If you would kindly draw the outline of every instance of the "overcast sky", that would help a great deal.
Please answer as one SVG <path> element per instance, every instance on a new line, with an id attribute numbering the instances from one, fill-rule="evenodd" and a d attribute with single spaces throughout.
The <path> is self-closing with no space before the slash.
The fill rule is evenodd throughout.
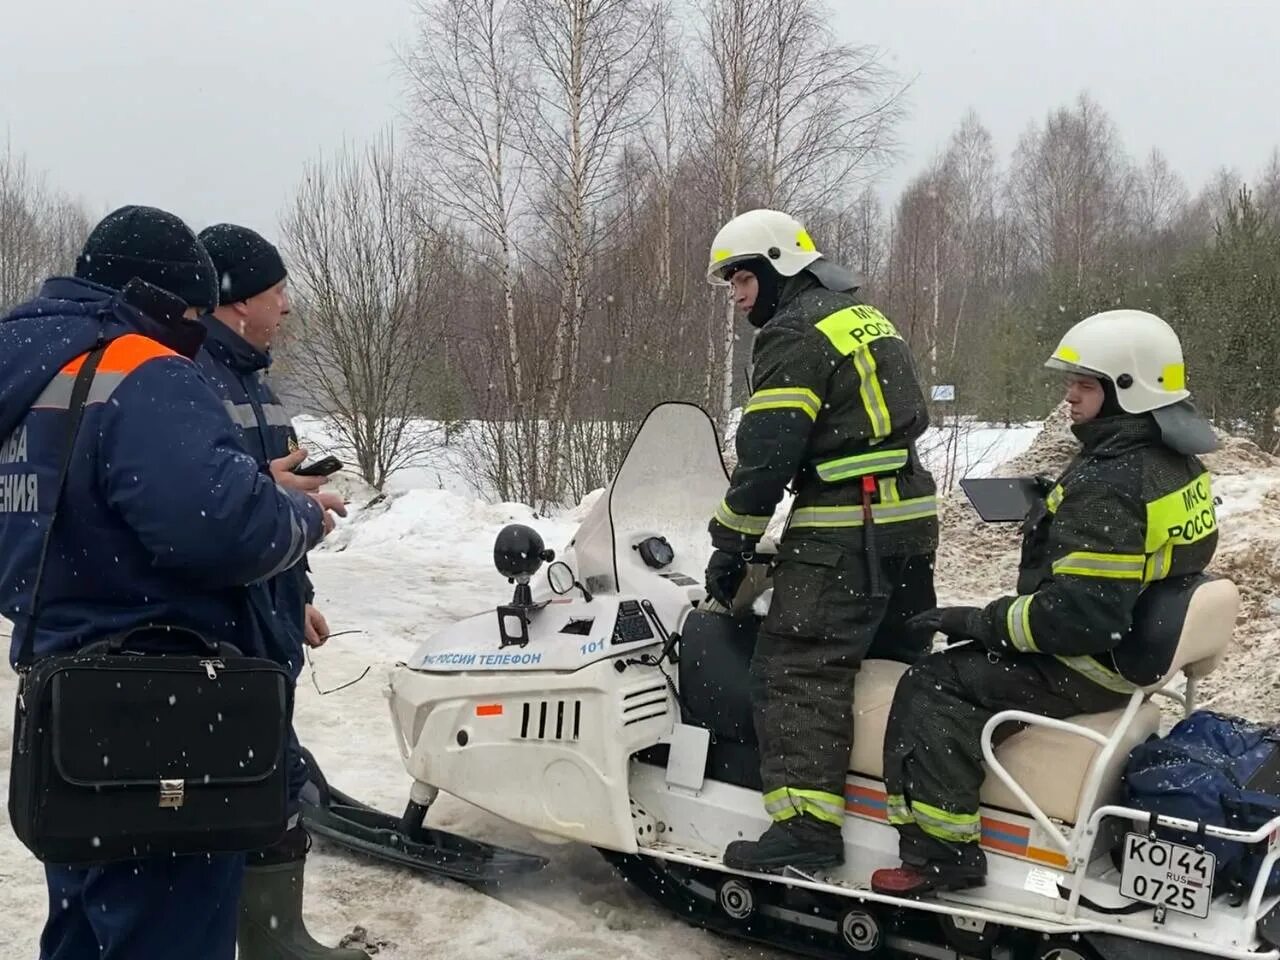
<path id="1" fill-rule="evenodd" d="M 411 0 L 0 0 L 0 148 L 6 135 L 55 186 L 82 199 L 98 214 L 125 203 L 145 203 L 171 208 L 197 229 L 222 219 L 247 223 L 276 238 L 278 216 L 311 158 L 349 142 L 363 142 L 395 119 L 400 93 L 392 45 L 406 40 L 412 24 Z M 885 184 L 895 191 L 941 147 L 967 108 L 974 107 L 993 133 L 1003 160 L 1028 122 L 1087 88 L 1116 121 L 1127 149 L 1139 156 L 1158 144 L 1194 191 L 1223 163 L 1254 176 L 1280 141 L 1280 3 L 1275 0 L 1196 2 L 1189 0 L 829 0 L 839 32 L 850 41 L 882 46 L 895 70 L 914 79 L 910 117 L 900 131 L 907 154 Z"/>

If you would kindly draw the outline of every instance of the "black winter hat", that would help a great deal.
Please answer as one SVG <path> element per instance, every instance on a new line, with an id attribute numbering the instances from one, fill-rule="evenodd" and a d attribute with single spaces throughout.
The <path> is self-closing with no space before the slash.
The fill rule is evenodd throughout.
<path id="1" fill-rule="evenodd" d="M 217 279 L 213 262 L 190 228 L 177 216 L 154 207 L 131 205 L 120 208 L 107 215 L 91 232 L 75 265 L 75 276 L 117 290 L 123 289 L 132 279 L 137 278 L 181 298 L 190 307 L 210 309 L 217 305 Z"/>
<path id="2" fill-rule="evenodd" d="M 287 277 L 287 271 L 277 248 L 256 232 L 246 227 L 223 223 L 206 228 L 198 236 L 212 259 L 219 281 L 220 303 L 227 304 L 244 301 L 272 287 Z"/>

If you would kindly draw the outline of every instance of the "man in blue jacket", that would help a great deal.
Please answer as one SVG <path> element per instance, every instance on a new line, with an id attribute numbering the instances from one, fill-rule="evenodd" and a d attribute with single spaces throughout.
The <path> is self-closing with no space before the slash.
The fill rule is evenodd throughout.
<path id="1" fill-rule="evenodd" d="M 228 411 L 245 451 L 282 486 L 308 493 L 317 490 L 326 479 L 296 476 L 292 471 L 306 456 L 282 404 L 264 377 L 271 363 L 270 347 L 289 308 L 286 267 L 276 247 L 250 228 L 220 223 L 201 232 L 198 237 L 209 254 L 219 280 L 219 305 L 201 318 L 208 335 L 196 361 Z M 311 937 L 302 919 L 303 877 L 309 837 L 298 819 L 298 799 L 308 777 L 295 731 L 291 730 L 290 771 L 291 828 L 279 844 L 249 856 L 241 901 L 239 935 L 240 960 L 362 960 L 363 952 L 325 948 Z M 313 605 L 314 594 L 305 558 L 267 582 L 274 617 L 281 627 L 269 655 L 298 678 L 302 667 L 304 643 L 317 648 L 327 639 L 328 625 Z"/>
<path id="2" fill-rule="evenodd" d="M 187 628 L 261 656 L 278 642 L 258 584 L 292 568 L 334 525 L 329 510 L 345 514 L 340 498 L 282 489 L 243 452 L 224 408 L 193 363 L 205 335 L 197 315 L 217 302 L 217 282 L 210 258 L 181 219 L 153 207 L 124 207 L 110 214 L 90 234 L 72 277 L 51 277 L 35 298 L 0 319 L 0 601 L 0 611 L 22 636 L 30 612 L 30 593 L 66 439 L 70 386 L 80 359 L 102 342 L 109 343 L 89 394 L 60 510 L 72 522 L 58 523 L 50 544 L 35 638 L 36 657 L 78 648 L 116 632 L 159 622 Z M 235 947 L 236 910 L 243 875 L 244 855 L 149 858 L 87 869 L 45 865 L 50 908 L 41 939 L 41 960 L 161 960 L 232 960 Z"/>

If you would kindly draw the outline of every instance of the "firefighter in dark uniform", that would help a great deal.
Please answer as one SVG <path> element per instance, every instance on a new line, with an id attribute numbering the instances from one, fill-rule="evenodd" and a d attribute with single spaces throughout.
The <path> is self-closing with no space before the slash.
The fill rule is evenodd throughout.
<path id="1" fill-rule="evenodd" d="M 1155 581 L 1204 571 L 1216 550 L 1217 527 L 1209 473 L 1196 455 L 1214 449 L 1217 437 L 1190 405 L 1178 336 L 1159 318 L 1139 310 L 1115 310 L 1088 317 L 1069 330 L 1046 365 L 1066 372 L 1068 401 L 1081 451 L 1025 520 L 1016 596 L 1003 596 L 982 607 L 947 607 L 920 614 L 911 626 L 943 633 L 956 644 L 914 665 L 899 683 L 891 710 L 884 751 L 889 820 L 899 828 L 901 867 L 875 872 L 871 883 L 877 892 L 907 895 L 983 884 L 987 863 L 981 849 L 980 792 L 985 776 L 980 743 L 984 724 L 998 711 L 1020 709 L 1055 718 L 1111 710 L 1124 705 L 1135 688 L 1115 666 L 1143 653 L 1131 649 L 1133 613 L 1140 594 Z M 1016 725 L 1004 725 L 995 736 L 1013 734 Z"/>
<path id="2" fill-rule="evenodd" d="M 739 869 L 818 868 L 843 862 L 844 789 L 851 748 L 854 680 L 861 661 L 869 655 L 914 662 L 927 652 L 928 634 L 912 640 L 901 629 L 908 618 L 934 606 L 933 561 L 938 535 L 934 479 L 919 461 L 914 442 L 928 427 L 927 409 L 908 345 L 888 318 L 853 295 L 858 286 L 848 272 L 823 258 L 800 223 L 785 213 L 755 209 L 728 222 L 714 239 L 708 273 L 711 282 L 732 287 L 735 301 L 758 332 L 754 343 L 751 393 L 735 438 L 738 461 L 728 490 L 709 526 L 714 550 L 706 573 L 709 597 L 731 608 L 757 544 L 789 486 L 796 496 L 773 566 L 773 596 L 752 663 L 756 731 L 760 746 L 764 805 L 774 822 L 759 840 L 732 842 L 724 853 L 725 864 Z"/>

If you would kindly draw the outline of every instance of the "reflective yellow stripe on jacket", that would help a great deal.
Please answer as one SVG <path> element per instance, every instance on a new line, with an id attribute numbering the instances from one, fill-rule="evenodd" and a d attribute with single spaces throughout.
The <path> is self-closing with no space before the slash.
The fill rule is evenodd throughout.
<path id="1" fill-rule="evenodd" d="M 871 427 L 873 441 L 887 437 L 892 429 L 892 420 L 878 375 L 875 357 L 868 348 L 871 343 L 884 338 L 902 339 L 896 328 L 879 310 L 867 305 L 858 305 L 843 309 L 826 317 L 815 325 L 842 355 L 851 357 L 860 380 L 859 394 Z"/>
<path id="2" fill-rule="evenodd" d="M 821 401 L 811 389 L 800 387 L 788 387 L 786 388 L 772 388 L 756 391 L 750 398 L 744 409 L 744 416 L 754 413 L 780 409 L 793 409 L 800 410 L 815 421 L 821 409 Z"/>
<path id="3" fill-rule="evenodd" d="M 834 505 L 799 508 L 793 511 L 790 523 L 791 527 L 832 528 L 859 527 L 863 525 L 862 505 Z M 937 515 L 936 496 L 926 496 L 886 503 L 876 503 L 871 506 L 872 519 L 876 525 L 924 519 Z"/>
<path id="4" fill-rule="evenodd" d="M 821 479 L 828 482 L 836 482 L 871 474 L 887 473 L 902 469 L 908 463 L 909 453 L 904 449 L 882 450 L 829 460 L 818 464 L 815 470 Z"/>
<path id="5" fill-rule="evenodd" d="M 726 502 L 722 501 L 716 510 L 715 519 L 724 526 L 739 533 L 753 537 L 760 537 L 765 533 L 771 516 L 747 515 L 738 514 L 729 507 Z"/>

